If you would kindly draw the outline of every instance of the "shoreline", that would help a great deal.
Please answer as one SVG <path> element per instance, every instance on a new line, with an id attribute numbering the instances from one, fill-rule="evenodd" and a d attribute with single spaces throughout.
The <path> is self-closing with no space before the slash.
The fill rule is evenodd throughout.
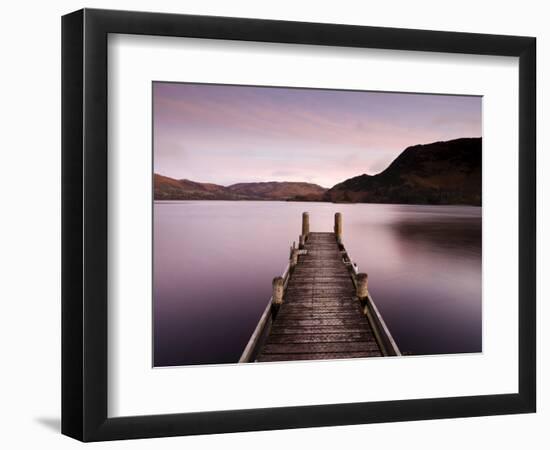
<path id="1" fill-rule="evenodd" d="M 185 202 L 240 202 L 238 203 L 247 202 L 266 202 L 289 203 L 321 204 L 346 205 L 384 205 L 407 206 L 444 206 L 469 207 L 482 208 L 482 205 L 464 204 L 428 204 L 406 203 L 393 203 L 371 202 L 336 202 L 318 201 L 296 200 L 259 199 L 250 200 L 222 199 L 208 199 L 210 200 L 202 199 L 153 199 L 153 203 Z"/>

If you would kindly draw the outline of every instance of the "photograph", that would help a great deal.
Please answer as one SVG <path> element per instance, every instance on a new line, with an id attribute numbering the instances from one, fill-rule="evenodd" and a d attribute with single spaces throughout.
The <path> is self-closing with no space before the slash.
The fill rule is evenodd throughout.
<path id="1" fill-rule="evenodd" d="M 482 96 L 441 93 L 414 93 L 152 81 L 153 173 L 153 367 L 326 360 L 396 356 L 420 356 L 482 352 Z"/>

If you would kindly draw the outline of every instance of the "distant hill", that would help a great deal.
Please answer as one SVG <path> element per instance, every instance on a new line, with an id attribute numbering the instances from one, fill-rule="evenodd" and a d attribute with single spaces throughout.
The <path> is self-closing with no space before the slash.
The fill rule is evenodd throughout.
<path id="1" fill-rule="evenodd" d="M 481 178 L 482 138 L 461 138 L 455 140 L 408 147 L 382 172 L 376 175 L 364 174 L 347 180 L 334 186 L 325 193 L 324 200 L 334 202 L 355 202 L 417 204 L 458 204 L 481 205 Z"/>
<path id="2" fill-rule="evenodd" d="M 327 189 L 314 184 L 299 182 L 272 182 L 240 183 L 225 187 L 221 185 L 197 182 L 184 179 L 179 180 L 156 174 L 154 174 L 154 200 L 285 200 L 308 201 L 321 201 Z"/>
<path id="3" fill-rule="evenodd" d="M 226 187 L 230 192 L 234 192 L 243 195 L 255 196 L 267 199 L 278 200 L 285 200 L 318 201 L 322 200 L 323 196 L 327 189 L 315 184 L 302 182 L 258 182 L 254 183 L 239 183 Z"/>
<path id="4" fill-rule="evenodd" d="M 204 183 L 199 183 L 184 179 L 178 180 L 157 174 L 154 174 L 154 194 L 155 200 L 185 200 L 198 199 L 196 200 L 237 199 L 236 195 L 226 192 L 224 186 Z"/>

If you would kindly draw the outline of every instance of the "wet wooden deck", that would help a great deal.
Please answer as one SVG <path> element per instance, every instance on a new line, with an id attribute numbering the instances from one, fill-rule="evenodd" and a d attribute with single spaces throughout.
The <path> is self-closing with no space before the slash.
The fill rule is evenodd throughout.
<path id="1" fill-rule="evenodd" d="M 284 299 L 273 318 L 270 329 L 254 360 L 261 362 L 272 361 L 335 359 L 384 356 L 368 318 L 356 294 L 356 290 L 349 267 L 344 261 L 342 249 L 337 242 L 335 232 L 313 232 L 308 234 L 304 247 L 306 252 L 298 256 L 298 262 L 290 273 L 284 295 Z"/>

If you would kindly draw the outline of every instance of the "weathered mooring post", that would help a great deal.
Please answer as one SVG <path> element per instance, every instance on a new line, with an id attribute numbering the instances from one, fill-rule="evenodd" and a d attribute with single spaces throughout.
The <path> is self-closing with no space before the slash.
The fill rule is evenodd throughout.
<path id="1" fill-rule="evenodd" d="M 284 281 L 282 277 L 278 276 L 273 279 L 272 284 L 272 303 L 277 306 L 282 305 L 283 301 Z"/>
<path id="2" fill-rule="evenodd" d="M 368 296 L 368 275 L 365 273 L 360 273 L 356 275 L 356 280 L 357 284 L 356 289 L 356 294 L 359 299 L 362 300 L 366 299 Z"/>
<path id="3" fill-rule="evenodd" d="M 299 253 L 297 248 L 293 247 L 291 249 L 290 260 L 290 264 L 291 268 L 293 268 L 297 265 L 298 261 L 298 255 Z"/>
<path id="4" fill-rule="evenodd" d="M 302 234 L 304 237 L 306 240 L 309 233 L 309 213 L 307 212 L 303 212 L 302 217 Z"/>
<path id="5" fill-rule="evenodd" d="M 334 218 L 334 231 L 336 238 L 337 242 L 340 244 L 342 241 L 342 215 L 340 212 L 336 212 Z"/>

